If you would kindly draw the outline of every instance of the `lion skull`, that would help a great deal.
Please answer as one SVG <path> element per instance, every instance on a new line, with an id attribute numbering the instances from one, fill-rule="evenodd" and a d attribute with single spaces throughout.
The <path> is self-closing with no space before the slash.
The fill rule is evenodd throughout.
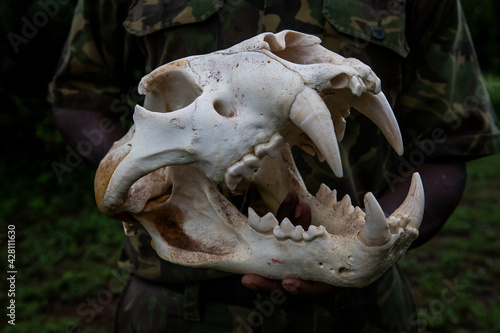
<path id="1" fill-rule="evenodd" d="M 161 66 L 142 79 L 138 90 L 146 96 L 143 108 L 137 104 L 134 115 L 134 126 L 124 138 L 115 144 L 100 164 L 95 183 L 97 204 L 104 214 L 129 223 L 140 223 L 149 233 L 159 256 L 174 263 L 196 267 L 208 267 L 236 273 L 253 273 L 275 279 L 291 277 L 324 282 L 338 286 L 365 286 L 372 282 L 399 259 L 417 236 L 423 213 L 423 188 L 418 174 L 414 174 L 408 198 L 388 219 L 371 192 L 365 196 L 365 211 L 352 206 L 348 196 L 337 202 L 336 192 L 323 185 L 315 196 L 309 194 L 295 166 L 289 145 L 296 145 L 326 161 L 336 176 L 342 177 L 342 167 L 337 140 L 341 140 L 350 107 L 354 107 L 369 118 L 379 127 L 398 154 L 402 154 L 402 140 L 393 112 L 380 88 L 380 81 L 370 68 L 355 59 L 346 59 L 322 47 L 318 38 L 292 31 L 283 31 L 276 34 L 264 33 L 227 49 L 206 55 L 189 57 Z M 279 205 L 290 191 L 296 192 L 300 202 L 309 205 L 312 215 L 311 225 L 305 230 L 286 219 L 278 221 L 275 216 Z M 259 191 L 261 200 L 243 213 L 228 200 L 227 193 L 242 193 L 250 187 Z"/>

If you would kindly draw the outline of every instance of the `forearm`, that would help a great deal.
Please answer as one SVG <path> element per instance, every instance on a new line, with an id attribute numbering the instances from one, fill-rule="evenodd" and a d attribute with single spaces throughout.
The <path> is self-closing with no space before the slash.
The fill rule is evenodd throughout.
<path id="1" fill-rule="evenodd" d="M 114 141 L 118 140 L 125 134 L 125 130 L 122 128 L 119 117 L 102 113 L 97 111 L 83 110 L 79 110 L 53 107 L 53 113 L 56 121 L 62 135 L 65 140 L 71 147 L 77 151 L 90 163 L 96 167 L 108 151 Z"/>
<path id="2" fill-rule="evenodd" d="M 465 186 L 466 180 L 466 172 L 465 161 L 458 161 L 454 160 L 449 162 L 436 162 L 426 163 L 414 169 L 419 173 L 422 179 L 425 195 L 425 208 L 423 220 L 419 230 L 419 238 L 412 244 L 411 248 L 417 247 L 425 243 L 437 234 L 459 203 L 461 199 Z M 385 212 L 392 213 L 403 201 L 408 191 L 411 179 L 411 177 L 407 177 L 406 181 L 399 184 L 395 187 L 394 191 L 388 191 L 378 200 Z"/>

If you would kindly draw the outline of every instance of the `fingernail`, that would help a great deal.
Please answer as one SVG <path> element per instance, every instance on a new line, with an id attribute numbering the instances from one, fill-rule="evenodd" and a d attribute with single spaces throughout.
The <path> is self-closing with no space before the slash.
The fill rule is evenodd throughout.
<path id="1" fill-rule="evenodd" d="M 283 282 L 282 285 L 284 289 L 293 295 L 297 295 L 299 292 L 299 284 L 295 282 Z"/>
<path id="2" fill-rule="evenodd" d="M 303 209 L 301 205 L 297 205 L 295 211 L 294 217 L 297 218 L 298 218 L 302 215 L 303 211 Z"/>
<path id="3" fill-rule="evenodd" d="M 256 285 L 252 283 L 248 283 L 242 282 L 243 285 L 247 288 L 257 292 L 259 291 L 259 289 Z"/>

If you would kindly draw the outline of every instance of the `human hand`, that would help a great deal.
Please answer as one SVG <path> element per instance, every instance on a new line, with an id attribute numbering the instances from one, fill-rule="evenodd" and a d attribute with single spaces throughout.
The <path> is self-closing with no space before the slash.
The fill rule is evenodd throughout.
<path id="1" fill-rule="evenodd" d="M 317 297 L 334 290 L 334 286 L 321 282 L 301 280 L 302 279 L 288 278 L 281 281 L 269 279 L 255 274 L 247 274 L 242 277 L 242 284 L 246 287 L 255 291 L 263 293 L 270 293 L 274 290 L 284 290 L 294 295 L 298 295 L 306 297 Z M 301 225 L 306 231 L 311 223 L 311 211 L 308 205 L 299 203 L 297 196 L 294 192 L 290 192 L 286 197 L 280 206 L 276 215 L 277 219 L 281 221 L 286 217 L 295 225 Z"/>

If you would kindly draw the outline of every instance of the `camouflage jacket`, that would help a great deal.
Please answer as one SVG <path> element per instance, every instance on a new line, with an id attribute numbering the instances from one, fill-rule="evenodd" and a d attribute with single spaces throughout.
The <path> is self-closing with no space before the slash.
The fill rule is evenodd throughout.
<path id="1" fill-rule="evenodd" d="M 314 193 L 322 181 L 342 194 L 350 193 L 354 205 L 362 205 L 362 197 L 368 190 L 378 195 L 391 189 L 404 178 L 410 176 L 415 167 L 433 159 L 465 156 L 471 158 L 493 153 L 499 150 L 499 133 L 460 4 L 457 0 L 326 0 L 322 1 L 310 0 L 183 0 L 177 1 L 79 0 L 73 24 L 56 74 L 50 86 L 49 99 L 55 106 L 78 109 L 96 110 L 113 115 L 123 115 L 123 102 L 137 97 L 136 88 L 141 76 L 161 65 L 184 56 L 207 53 L 225 48 L 262 32 L 291 29 L 319 36 L 325 47 L 344 56 L 357 58 L 369 65 L 381 79 L 384 93 L 388 97 L 398 119 L 405 145 L 405 156 L 397 157 L 374 124 L 354 109 L 347 119 L 346 133 L 341 144 L 344 178 L 336 180 L 328 167 L 314 158 L 295 151 L 296 162 L 310 191 Z M 128 238 L 125 251 L 132 273 L 149 279 L 166 282 L 186 281 L 193 282 L 220 277 L 226 273 L 180 267 L 161 261 L 149 245 L 150 238 L 144 231 L 135 237 Z"/>

